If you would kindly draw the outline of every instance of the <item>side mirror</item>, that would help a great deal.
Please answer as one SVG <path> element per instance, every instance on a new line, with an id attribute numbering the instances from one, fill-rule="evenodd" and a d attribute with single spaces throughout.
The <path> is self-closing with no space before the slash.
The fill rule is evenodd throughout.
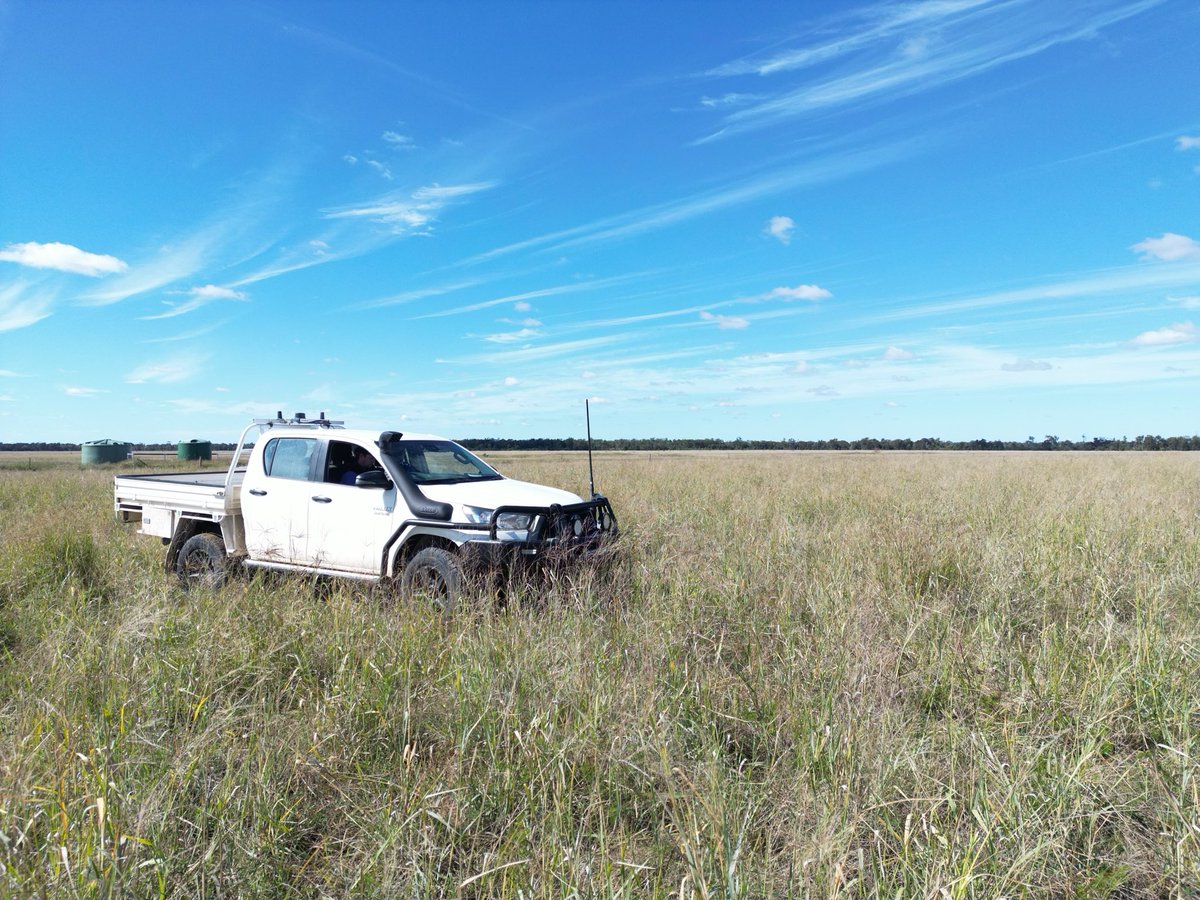
<path id="1" fill-rule="evenodd" d="M 378 469 L 373 469 L 356 476 L 355 485 L 360 488 L 386 489 L 392 487 L 392 482 L 385 471 Z"/>

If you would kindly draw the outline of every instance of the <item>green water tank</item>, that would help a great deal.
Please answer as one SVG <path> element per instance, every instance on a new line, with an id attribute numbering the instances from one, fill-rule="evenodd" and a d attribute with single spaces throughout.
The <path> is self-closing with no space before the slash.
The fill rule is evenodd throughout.
<path id="1" fill-rule="evenodd" d="M 212 445 L 210 441 L 204 441 L 196 439 L 192 439 L 188 441 L 180 441 L 177 445 L 177 459 L 182 460 L 212 460 Z"/>
<path id="2" fill-rule="evenodd" d="M 127 460 L 132 455 L 132 445 L 126 442 L 109 439 L 84 442 L 81 446 L 81 464 L 86 465 L 121 462 Z"/>

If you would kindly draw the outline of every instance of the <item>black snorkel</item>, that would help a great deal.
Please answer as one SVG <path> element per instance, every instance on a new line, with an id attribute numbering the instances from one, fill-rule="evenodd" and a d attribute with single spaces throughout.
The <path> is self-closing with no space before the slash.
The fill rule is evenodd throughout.
<path id="1" fill-rule="evenodd" d="M 380 449 L 385 468 L 411 511 L 421 518 L 443 521 L 449 521 L 453 513 L 453 506 L 449 503 L 432 500 L 424 494 L 403 468 L 392 461 L 389 446 L 398 443 L 403 436 L 400 432 L 388 431 L 381 434 L 377 443 Z"/>

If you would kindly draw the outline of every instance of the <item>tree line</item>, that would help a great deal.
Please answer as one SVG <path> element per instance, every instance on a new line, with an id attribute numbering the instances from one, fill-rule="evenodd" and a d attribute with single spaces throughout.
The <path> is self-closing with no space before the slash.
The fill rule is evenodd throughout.
<path id="1" fill-rule="evenodd" d="M 1039 440 L 1032 436 L 1023 441 L 978 438 L 970 440 L 954 441 L 931 437 L 917 438 L 878 438 L 801 440 L 797 439 L 771 440 L 700 438 L 644 438 L 598 439 L 592 441 L 593 450 L 626 451 L 711 450 L 847 450 L 990 451 L 1021 450 L 1034 451 L 1101 450 L 1200 451 L 1200 436 L 1179 436 L 1139 435 L 1133 438 L 1086 437 L 1076 440 L 1047 435 Z M 486 438 L 462 439 L 459 443 L 478 451 L 532 450 L 555 451 L 584 451 L 589 447 L 585 438 Z M 80 452 L 81 444 L 65 442 L 0 442 L 0 451 L 35 452 Z M 132 443 L 134 451 L 176 451 L 175 443 Z M 212 443 L 214 451 L 233 451 L 237 445 L 233 443 Z"/>
<path id="2" fill-rule="evenodd" d="M 1133 438 L 1083 437 L 1077 441 L 1047 434 L 1041 441 L 1030 435 L 1025 441 L 985 439 L 954 441 L 931 437 L 917 438 L 878 438 L 802 440 L 797 439 L 771 440 L 700 438 L 640 438 L 592 440 L 593 450 L 871 450 L 908 450 L 971 451 L 1032 450 L 1037 451 L 1078 450 L 1200 450 L 1200 436 L 1177 436 L 1139 435 Z M 580 438 L 535 438 L 529 439 L 477 438 L 460 440 L 466 447 L 483 451 L 522 450 L 587 450 L 587 440 Z"/>

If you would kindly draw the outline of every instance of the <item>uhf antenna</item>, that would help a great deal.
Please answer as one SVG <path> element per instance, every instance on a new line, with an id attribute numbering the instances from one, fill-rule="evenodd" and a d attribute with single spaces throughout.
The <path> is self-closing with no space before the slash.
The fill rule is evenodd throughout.
<path id="1" fill-rule="evenodd" d="M 585 398 L 585 413 L 587 432 L 587 441 L 589 472 L 589 486 L 590 494 L 593 499 L 597 496 L 594 487 L 594 476 L 592 456 L 592 445 L 590 427 L 590 411 L 588 398 Z"/>

